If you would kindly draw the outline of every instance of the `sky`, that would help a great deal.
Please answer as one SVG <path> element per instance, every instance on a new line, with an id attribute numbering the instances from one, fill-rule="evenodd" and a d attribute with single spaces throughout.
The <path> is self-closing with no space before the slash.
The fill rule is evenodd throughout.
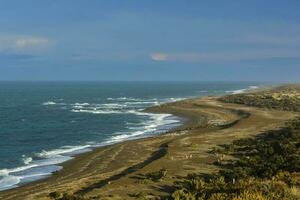
<path id="1" fill-rule="evenodd" d="M 0 80 L 61 81 L 208 81 L 260 81 L 283 82 L 300 82 L 300 0 L 202 0 L 147 0 L 143 1 L 137 0 L 118 1 L 114 0 L 25 0 L 0 0 Z"/>

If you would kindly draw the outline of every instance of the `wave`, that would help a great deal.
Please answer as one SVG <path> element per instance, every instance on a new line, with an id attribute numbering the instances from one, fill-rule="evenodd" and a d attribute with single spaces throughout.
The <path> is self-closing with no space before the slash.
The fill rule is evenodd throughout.
<path id="1" fill-rule="evenodd" d="M 43 105 L 47 105 L 45 106 L 50 105 L 56 105 L 56 102 L 52 101 L 48 101 L 43 103 L 41 104 Z"/>
<path id="2" fill-rule="evenodd" d="M 145 106 L 157 105 L 160 103 L 157 101 L 145 101 L 141 102 L 125 102 L 121 104 L 119 103 L 114 103 L 94 104 L 89 104 L 89 106 L 82 106 L 76 105 L 72 106 L 71 112 L 80 113 L 100 114 L 138 114 L 137 109 L 141 108 L 139 109 L 145 108 Z"/>
<path id="3" fill-rule="evenodd" d="M 249 89 L 258 89 L 260 87 L 256 86 L 249 86 Z"/>
<path id="4" fill-rule="evenodd" d="M 117 103 L 106 103 L 102 104 L 99 104 L 99 107 L 114 108 L 119 108 L 126 107 L 126 105 Z"/>
<path id="5" fill-rule="evenodd" d="M 118 103 L 108 103 L 98 104 L 80 103 L 76 103 L 71 105 L 71 112 L 82 113 L 101 114 L 112 114 L 123 113 L 123 111 L 122 110 L 128 106 L 129 105 L 127 105 L 123 103 L 122 104 Z"/>
<path id="6" fill-rule="evenodd" d="M 173 98 L 167 98 L 163 100 L 163 103 L 171 102 L 180 101 L 185 99 L 187 98 L 181 98 L 177 97 L 179 98 L 175 98 L 171 97 Z"/>
<path id="7" fill-rule="evenodd" d="M 128 105 L 136 105 L 147 104 L 151 104 L 155 105 L 159 104 L 159 101 L 138 101 L 134 102 L 126 102 L 123 104 Z"/>
<path id="8" fill-rule="evenodd" d="M 87 106 L 91 104 L 88 103 L 76 103 L 72 105 L 76 106 Z"/>
<path id="9" fill-rule="evenodd" d="M 145 99 L 141 98 L 127 97 L 118 97 L 114 98 L 107 98 L 107 100 L 112 101 L 142 101 L 140 102 L 145 101 L 156 101 L 159 99 L 155 98 L 149 98 Z"/>
<path id="10" fill-rule="evenodd" d="M 17 187 L 19 183 L 24 183 L 33 181 L 41 179 L 41 178 L 49 176 L 54 172 L 62 169 L 62 167 L 55 165 L 44 166 L 34 165 L 29 165 L 31 166 L 15 168 L 10 170 L 6 169 L 2 170 L 0 170 L 0 177 L 1 175 L 0 184 L 0 191 Z"/>
<path id="11" fill-rule="evenodd" d="M 94 109 L 96 110 L 79 109 L 73 109 L 70 111 L 77 113 L 84 113 L 99 114 L 121 114 L 125 112 L 113 110 L 98 110 Z"/>
<path id="12" fill-rule="evenodd" d="M 0 191 L 3 190 L 10 189 L 14 187 L 16 187 L 17 184 L 20 183 L 20 177 L 14 176 L 6 176 L 1 179 L 0 180 Z"/>
<path id="13" fill-rule="evenodd" d="M 236 90 L 226 91 L 226 93 L 237 94 L 239 94 L 247 92 L 252 90 L 260 88 L 257 86 L 249 86 L 248 88 L 240 89 Z"/>
<path id="14" fill-rule="evenodd" d="M 177 123 L 179 122 L 179 118 L 173 119 L 166 119 L 173 116 L 170 114 L 157 114 L 134 111 L 136 112 L 131 112 L 138 115 L 146 115 L 150 117 L 152 119 L 147 122 L 140 123 L 138 124 L 143 126 L 136 127 L 132 127 L 133 123 L 126 123 L 131 126 L 130 127 L 126 127 L 130 130 L 136 130 L 132 132 L 119 132 L 115 133 L 116 135 L 108 139 L 105 143 L 108 144 L 119 142 L 121 141 L 144 137 L 154 134 L 164 131 L 165 131 L 162 127 L 166 125 Z M 161 131 L 160 130 L 161 127 Z"/>
<path id="15" fill-rule="evenodd" d="M 90 145 L 83 145 L 81 146 L 64 146 L 58 149 L 47 151 L 43 150 L 42 152 L 38 153 L 36 153 L 36 157 L 37 156 L 41 158 L 50 158 L 54 156 L 65 154 L 67 154 L 73 152 L 78 151 L 89 148 L 90 147 L 92 146 Z"/>
<path id="16" fill-rule="evenodd" d="M 32 163 L 33 158 L 32 160 L 32 157 L 26 157 L 25 155 L 21 156 L 24 157 L 22 159 L 24 164 L 28 165 L 31 161 Z"/>
<path id="17" fill-rule="evenodd" d="M 0 170 L 0 191 L 11 188 L 16 187 L 17 184 L 35 180 L 37 180 L 50 175 L 54 172 L 60 170 L 61 168 L 58 164 L 65 162 L 71 159 L 76 155 L 84 152 L 91 151 L 91 145 L 84 145 L 80 146 L 65 146 L 58 149 L 50 150 L 48 151 L 44 150 L 41 152 L 35 154 L 35 160 L 31 157 L 26 157 L 24 154 L 23 158 L 24 166 L 8 169 L 4 169 Z"/>

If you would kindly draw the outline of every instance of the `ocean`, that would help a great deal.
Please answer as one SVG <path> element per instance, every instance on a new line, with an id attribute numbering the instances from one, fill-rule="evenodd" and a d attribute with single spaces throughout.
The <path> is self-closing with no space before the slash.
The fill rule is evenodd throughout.
<path id="1" fill-rule="evenodd" d="M 155 114 L 142 112 L 144 108 L 151 106 L 197 96 L 218 95 L 243 92 L 249 88 L 253 88 L 262 85 L 258 83 L 234 82 L 0 82 L 0 190 L 10 189 L 19 185 L 49 176 L 53 172 L 61 169 L 60 164 L 83 152 L 90 151 L 94 148 L 140 137 L 147 137 L 162 133 L 181 124 L 181 118 L 167 114 Z"/>

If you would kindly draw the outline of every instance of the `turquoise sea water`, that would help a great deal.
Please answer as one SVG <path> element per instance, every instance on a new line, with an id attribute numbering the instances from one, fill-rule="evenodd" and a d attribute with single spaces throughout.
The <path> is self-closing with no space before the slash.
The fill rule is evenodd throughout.
<path id="1" fill-rule="evenodd" d="M 196 96 L 216 95 L 242 92 L 246 89 L 261 85 L 257 83 L 198 82 L 85 82 L 0 82 L 0 190 L 16 187 L 21 184 L 42 178 L 61 168 L 58 164 L 73 158 L 76 154 L 91 150 L 96 147 L 139 137 L 145 137 L 160 133 L 181 124 L 180 118 L 167 114 L 154 114 L 141 112 L 146 107 Z"/>

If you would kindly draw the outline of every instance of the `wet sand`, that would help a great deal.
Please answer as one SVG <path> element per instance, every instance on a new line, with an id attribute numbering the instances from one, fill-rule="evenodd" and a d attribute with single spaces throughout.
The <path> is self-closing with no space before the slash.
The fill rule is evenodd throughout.
<path id="1" fill-rule="evenodd" d="M 191 173 L 214 173 L 219 169 L 211 163 L 219 159 L 218 155 L 209 154 L 209 150 L 218 145 L 229 143 L 236 139 L 253 136 L 261 133 L 266 130 L 277 128 L 283 125 L 285 121 L 291 119 L 298 114 L 284 111 L 270 110 L 239 105 L 222 103 L 218 101 L 216 97 L 203 97 L 176 102 L 150 108 L 145 111 L 149 112 L 170 113 L 187 119 L 184 125 L 168 133 L 153 137 L 128 141 L 104 147 L 98 148 L 91 152 L 80 155 L 74 159 L 63 164 L 63 169 L 50 177 L 36 182 L 24 185 L 18 188 L 0 192 L 0 199 L 22 200 L 49 199 L 48 194 L 54 191 L 80 194 L 86 197 L 95 197 L 95 199 L 137 199 L 136 194 L 140 192 L 144 193 L 150 198 L 156 196 L 163 196 L 173 189 L 173 183 L 181 177 Z M 146 173 L 157 171 L 164 167 L 167 171 L 166 177 L 161 181 L 157 182 L 149 181 L 145 182 L 143 178 Z"/>

